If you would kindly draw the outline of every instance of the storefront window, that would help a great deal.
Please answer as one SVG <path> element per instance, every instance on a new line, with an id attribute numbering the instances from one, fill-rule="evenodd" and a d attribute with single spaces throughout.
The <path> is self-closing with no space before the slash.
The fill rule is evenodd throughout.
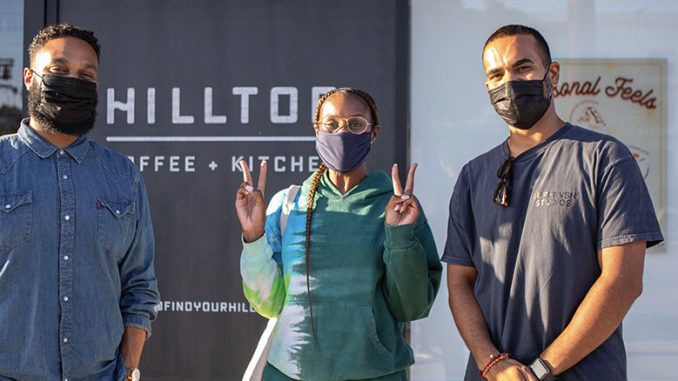
<path id="1" fill-rule="evenodd" d="M 23 0 L 0 0 L 0 135 L 14 132 L 18 127 L 22 112 L 22 81 L 23 53 Z"/>
<path id="2" fill-rule="evenodd" d="M 678 45 L 674 42 L 678 31 L 678 2 L 657 0 L 412 0 L 411 91 L 411 160 L 420 164 L 417 173 L 417 193 L 441 251 L 446 241 L 449 214 L 448 205 L 453 186 L 462 168 L 468 161 L 500 144 L 508 135 L 508 129 L 490 105 L 481 58 L 483 45 L 490 34 L 502 25 L 518 23 L 534 27 L 542 33 L 550 45 L 552 57 L 560 63 L 559 87 L 555 107 L 562 120 L 613 136 L 626 144 L 637 161 L 648 186 L 667 244 L 647 251 L 643 294 L 624 319 L 624 337 L 628 359 L 628 379 L 633 380 L 674 380 L 678 371 L 678 332 L 674 326 L 678 313 L 678 302 L 674 289 L 678 257 L 672 242 L 678 233 L 677 217 L 678 205 L 671 195 L 678 191 L 676 122 L 678 118 L 676 97 L 678 61 Z M 447 303 L 448 291 L 444 283 L 430 316 L 412 324 L 413 345 L 417 358 L 411 374 L 414 380 L 462 380 L 469 354 L 453 322 Z M 645 95 L 632 101 L 629 96 L 619 97 L 622 91 Z M 590 88 L 581 88 L 588 80 Z"/>

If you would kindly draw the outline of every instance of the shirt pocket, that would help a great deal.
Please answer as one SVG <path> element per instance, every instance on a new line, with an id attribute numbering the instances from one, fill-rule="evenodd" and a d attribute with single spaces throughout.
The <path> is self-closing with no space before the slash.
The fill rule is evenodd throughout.
<path id="1" fill-rule="evenodd" d="M 127 250 L 133 238 L 135 222 L 135 203 L 127 200 L 110 200 L 99 197 L 97 203 L 97 242 L 109 252 L 118 257 L 122 257 Z"/>
<path id="2" fill-rule="evenodd" d="M 16 193 L 0 193 L 0 254 L 8 251 L 18 246 L 31 240 L 32 236 L 32 192 L 18 192 Z"/>

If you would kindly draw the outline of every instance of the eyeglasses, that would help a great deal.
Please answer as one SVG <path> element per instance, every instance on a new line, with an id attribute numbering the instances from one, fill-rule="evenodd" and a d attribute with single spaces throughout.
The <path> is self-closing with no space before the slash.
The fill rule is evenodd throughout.
<path id="1" fill-rule="evenodd" d="M 499 177 L 500 181 L 495 190 L 493 196 L 494 203 L 501 206 L 505 207 L 509 206 L 510 197 L 511 193 L 512 177 L 513 157 L 508 157 L 510 158 L 506 159 L 497 172 L 497 176 Z"/>
<path id="2" fill-rule="evenodd" d="M 351 134 L 363 134 L 367 129 L 369 127 L 374 125 L 364 118 L 359 116 L 354 116 L 346 118 L 333 117 L 317 123 L 318 128 L 326 132 L 335 133 L 345 127 Z"/>

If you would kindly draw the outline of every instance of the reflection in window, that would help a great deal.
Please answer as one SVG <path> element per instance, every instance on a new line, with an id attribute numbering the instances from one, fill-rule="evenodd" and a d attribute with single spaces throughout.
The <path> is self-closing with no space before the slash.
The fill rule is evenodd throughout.
<path id="1" fill-rule="evenodd" d="M 21 118 L 22 98 L 21 88 L 22 84 L 23 40 L 23 0 L 0 0 L 0 135 L 16 132 Z"/>

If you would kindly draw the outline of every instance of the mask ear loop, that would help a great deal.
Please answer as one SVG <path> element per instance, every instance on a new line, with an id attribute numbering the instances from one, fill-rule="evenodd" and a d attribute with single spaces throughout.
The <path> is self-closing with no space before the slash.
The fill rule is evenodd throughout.
<path id="1" fill-rule="evenodd" d="M 38 72 L 32 69 L 30 69 L 32 73 L 38 76 L 39 79 L 40 77 L 40 82 L 45 83 L 45 81 L 42 77 L 42 75 L 38 74 Z"/>
<path id="2" fill-rule="evenodd" d="M 31 68 L 30 70 L 34 75 L 38 76 L 41 80 L 42 82 L 43 78 L 43 75 L 41 75 Z"/>
<path id="3" fill-rule="evenodd" d="M 44 77 L 45 76 L 38 73 L 34 70 L 31 67 L 30 71 L 39 78 L 42 86 L 45 86 Z"/>
<path id="4" fill-rule="evenodd" d="M 544 88 L 544 95 L 548 94 L 547 98 L 550 102 L 552 100 L 553 88 L 550 78 L 550 67 L 553 62 L 551 61 L 550 60 L 546 67 L 546 72 L 542 81 Z"/>

